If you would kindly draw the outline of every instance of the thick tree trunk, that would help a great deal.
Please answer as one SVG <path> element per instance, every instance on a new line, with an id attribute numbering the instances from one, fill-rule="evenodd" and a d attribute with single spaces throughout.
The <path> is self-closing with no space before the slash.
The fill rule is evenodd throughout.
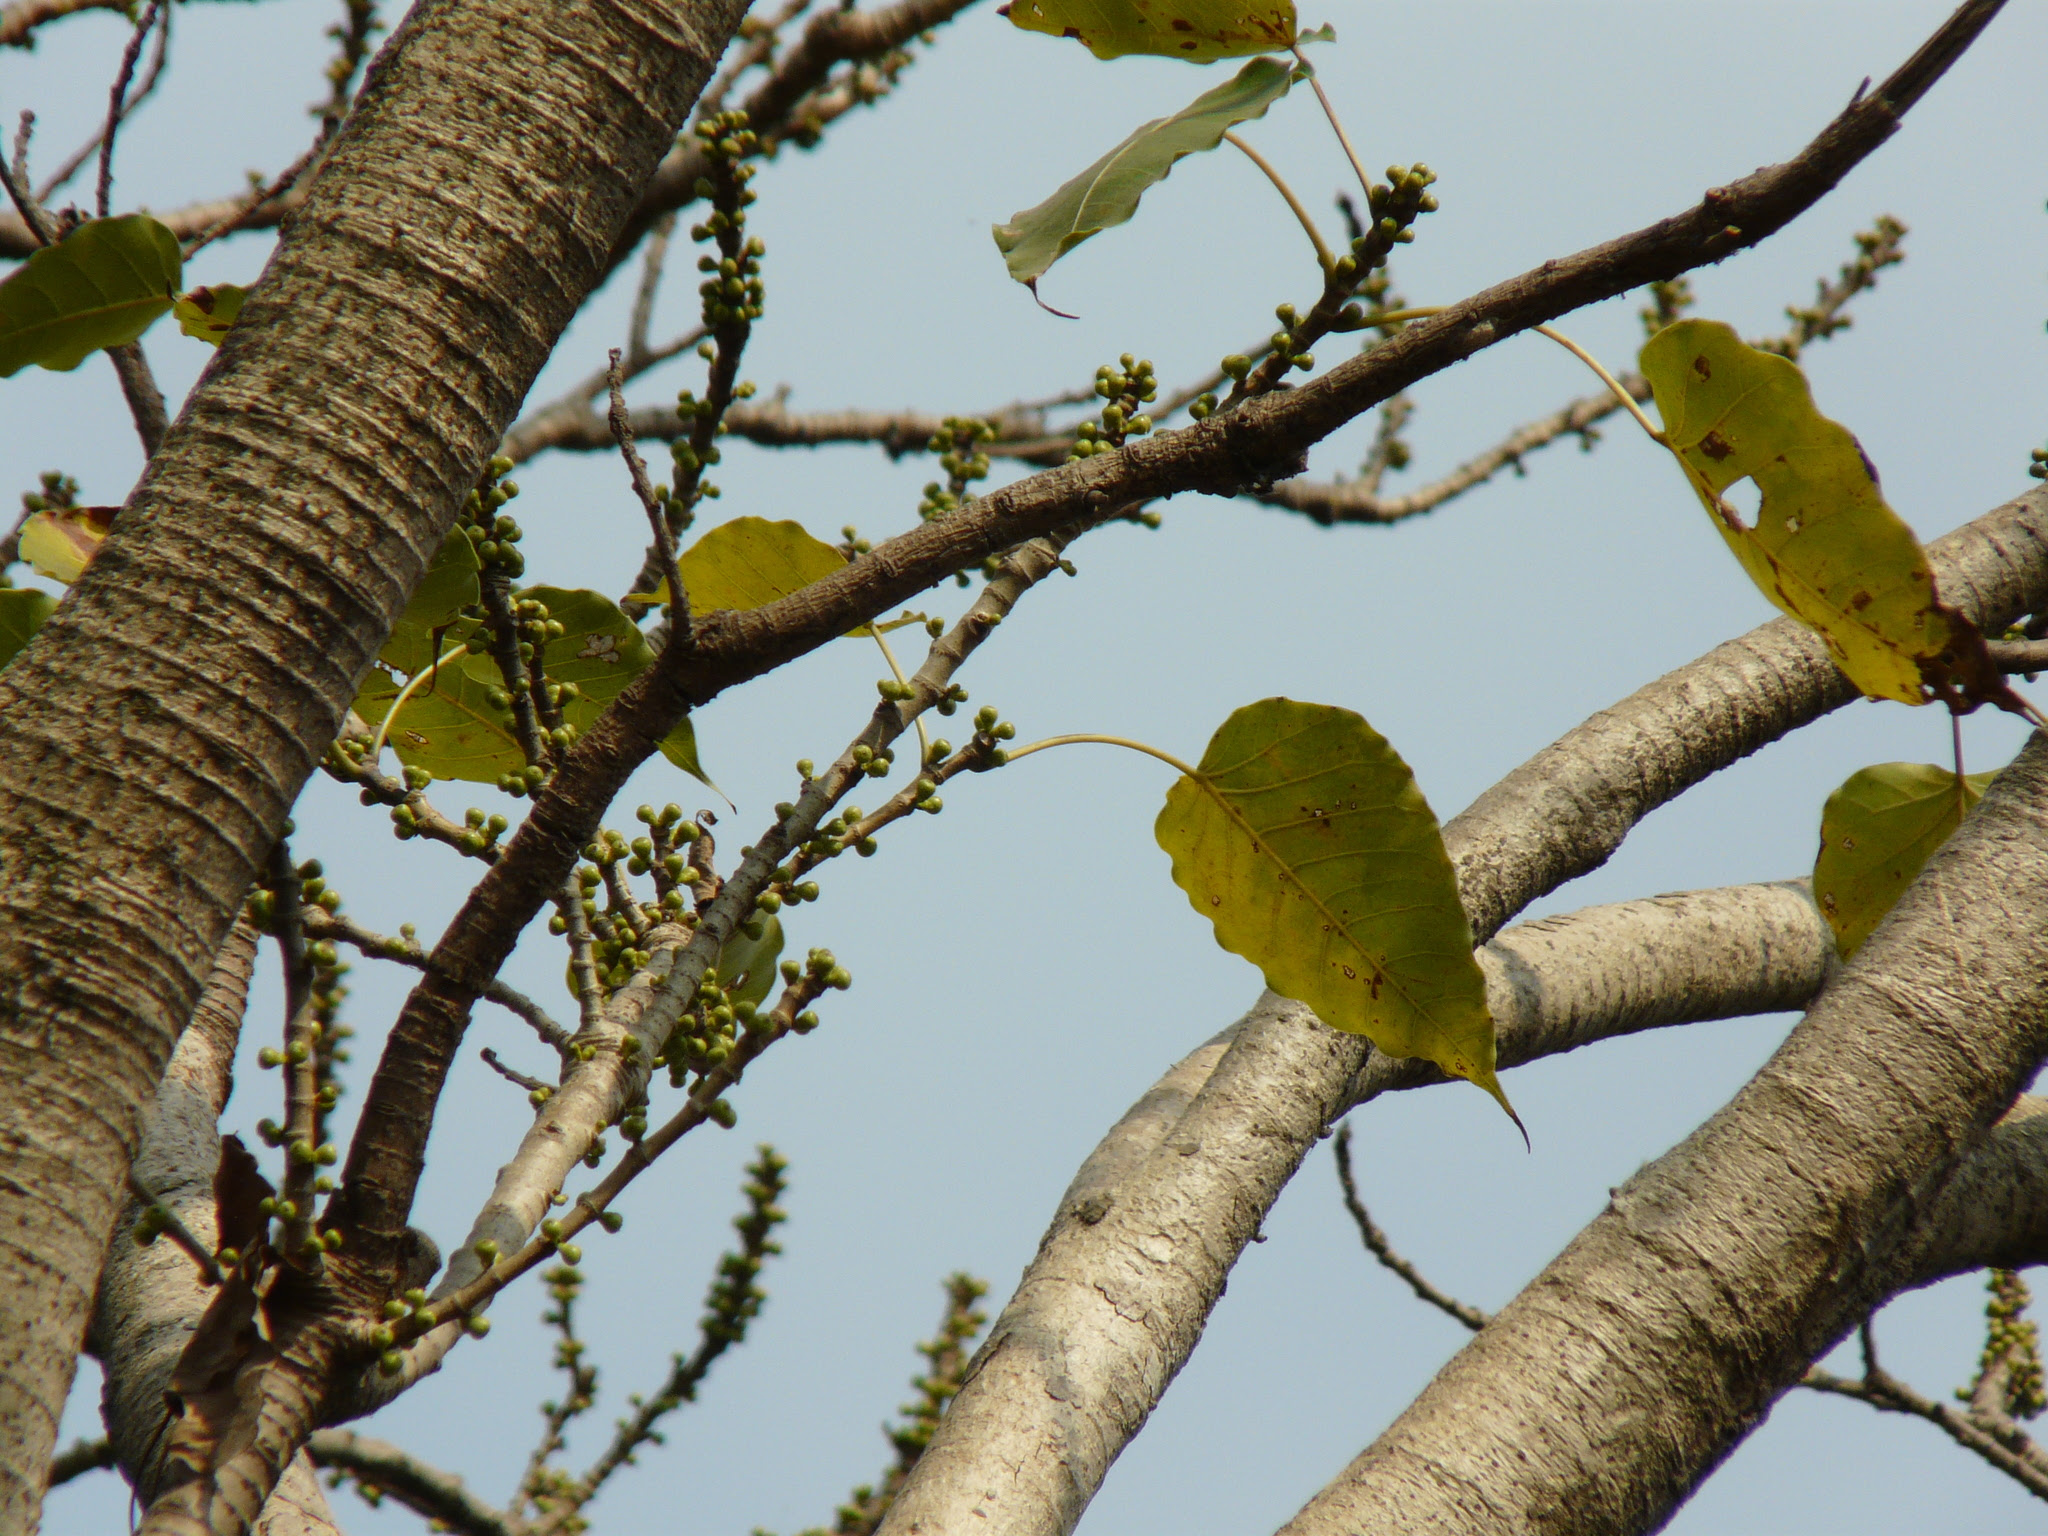
<path id="1" fill-rule="evenodd" d="M 250 303 L 90 569 L 37 640 L 0 677 L 0 1155 L 10 1175 L 0 1194 L 0 1530 L 30 1529 L 140 1117 L 229 925 L 302 783 L 333 737 L 359 681 L 559 333 L 602 272 L 618 233 L 744 10 L 743 0 L 593 0 L 567 7 L 502 0 L 425 0 L 391 39 L 303 209 L 291 222 Z"/>

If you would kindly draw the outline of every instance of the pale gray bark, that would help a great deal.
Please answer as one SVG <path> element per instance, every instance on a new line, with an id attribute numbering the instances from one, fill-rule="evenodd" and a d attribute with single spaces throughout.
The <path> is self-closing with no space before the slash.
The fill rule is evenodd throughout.
<path id="1" fill-rule="evenodd" d="M 175 1367 L 212 1296 L 192 1257 L 166 1236 L 139 1247 L 127 1233 L 143 1207 L 132 1199 L 109 1246 L 88 1344 L 104 1369 L 103 1415 L 120 1469 L 146 1504 L 158 1485 L 168 1417 L 164 1395 Z M 217 1122 L 231 1090 L 233 1064 L 256 946 L 256 934 L 240 922 L 230 932 L 189 1027 L 181 1035 L 146 1121 L 133 1171 L 136 1181 L 158 1198 L 209 1251 L 218 1245 L 213 1182 L 222 1151 Z M 311 1462 L 302 1458 L 289 1468 L 256 1524 L 257 1536 L 336 1536 L 338 1529 Z"/>
<path id="2" fill-rule="evenodd" d="M 882 1529 L 890 1535 L 974 1530 L 1002 1536 L 1070 1531 L 1120 1449 L 1136 1433 L 1191 1350 L 1236 1258 L 1329 1119 L 1352 1101 L 1368 1048 L 1266 998 L 1241 1023 L 1237 1037 L 1160 1144 L 1109 1191 L 1093 1191 L 1085 1209 L 1064 1204 L 932 1444 Z M 1446 828 L 1446 839 L 1477 938 L 1488 938 L 1529 901 L 1606 861 L 1640 817 L 1757 748 L 1843 704 L 1854 694 L 1810 631 L 1783 619 L 1726 644 L 1588 721 L 1505 778 Z M 2018 498 L 1937 543 L 1931 552 L 1943 596 L 1989 628 L 2005 626 L 2048 596 L 2048 488 Z"/>
<path id="3" fill-rule="evenodd" d="M 1760 1073 L 1721 1112 L 1615 1192 L 1606 1210 L 1460 1353 L 1383 1436 L 1284 1528 L 1288 1536 L 1438 1531 L 1598 1535 L 1655 1529 L 1768 1410 L 1776 1397 L 1879 1302 L 1912 1280 L 1915 1229 L 2048 1053 L 2048 738 L 2037 735 Z"/>
<path id="4" fill-rule="evenodd" d="M 244 311 L 97 558 L 48 625 L 0 677 L 0 1157 L 10 1176 L 0 1195 L 0 1530 L 30 1527 L 142 1113 L 233 916 L 307 775 L 333 738 L 358 682 L 561 330 L 603 270 L 619 231 L 744 9 L 743 0 L 595 0 L 569 7 L 508 0 L 425 0 L 397 30 Z"/>

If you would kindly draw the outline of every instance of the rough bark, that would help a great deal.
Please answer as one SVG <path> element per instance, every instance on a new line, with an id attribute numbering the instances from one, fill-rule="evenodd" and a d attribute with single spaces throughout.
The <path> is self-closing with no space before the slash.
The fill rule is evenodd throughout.
<path id="1" fill-rule="evenodd" d="M 741 0 L 606 0 L 566 8 L 486 0 L 427 0 L 396 33 L 237 325 L 93 564 L 51 621 L 0 679 L 0 1156 L 11 1177 L 0 1197 L 0 1529 L 29 1527 L 140 1118 L 231 919 L 306 776 L 335 734 L 357 683 L 560 331 L 602 271 L 615 237 L 739 18 Z"/>
<path id="2" fill-rule="evenodd" d="M 1070 1531 L 1119 1450 L 1134 1436 L 1194 1346 L 1231 1266 L 1329 1118 L 1354 1101 L 1371 1058 L 1363 1041 L 1328 1030 L 1291 1008 L 1256 1007 L 1163 1141 L 1086 1208 L 1065 1203 L 883 1531 L 929 1535 L 972 1528 L 990 1536 Z M 1609 858 L 1638 819 L 1696 783 L 1854 696 L 1812 632 L 1783 619 L 1728 643 L 1588 721 L 1509 775 L 1446 827 L 1446 839 L 1477 938 L 1486 939 L 1527 903 Z M 2048 596 L 2048 490 L 2036 490 L 1938 542 L 1931 551 L 1943 596 L 1990 627 L 2006 625 Z"/>
<path id="3" fill-rule="evenodd" d="M 1614 1193 L 1606 1210 L 1444 1370 L 1384 1435 L 1283 1529 L 1290 1536 L 1439 1531 L 1599 1535 L 1655 1529 L 1819 1356 L 1911 1276 L 1913 1230 L 2048 1054 L 2048 737 L 2037 735 L 1768 1064 L 1720 1113 Z"/>

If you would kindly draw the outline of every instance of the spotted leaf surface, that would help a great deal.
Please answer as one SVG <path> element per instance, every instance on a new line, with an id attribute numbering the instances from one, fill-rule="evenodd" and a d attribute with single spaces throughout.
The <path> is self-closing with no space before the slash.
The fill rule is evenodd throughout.
<path id="1" fill-rule="evenodd" d="M 1154 830 L 1172 861 L 1173 878 L 1214 928 L 1218 944 L 1258 965 L 1272 990 L 1308 1005 L 1327 1025 L 1364 1036 L 1392 1056 L 1421 1056 L 1485 1089 L 1513 1114 L 1497 1080 L 1494 1032 L 1471 933 L 1438 824 L 1405 762 L 1363 718 L 1348 710 L 1273 697 L 1236 711 L 1214 735 L 1196 771 L 1174 783 Z"/>

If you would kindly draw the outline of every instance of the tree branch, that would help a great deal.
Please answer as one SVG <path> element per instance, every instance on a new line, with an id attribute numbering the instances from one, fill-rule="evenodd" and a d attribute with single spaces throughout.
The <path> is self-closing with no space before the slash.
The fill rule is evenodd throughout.
<path id="1" fill-rule="evenodd" d="M 688 653 L 672 647 L 618 697 L 537 795 L 530 813 L 436 947 L 438 971 L 416 991 L 390 1036 L 391 1080 L 415 1085 L 383 1105 L 374 1084 L 356 1145 L 410 1143 L 430 1119 L 441 1072 L 427 1063 L 451 1057 L 472 1000 L 505 959 L 516 936 L 552 896 L 623 783 L 688 709 L 827 642 L 995 552 L 1063 526 L 1090 526 L 1138 503 L 1190 489 L 1228 495 L 1292 471 L 1309 444 L 1426 375 L 1568 310 L 1724 256 L 1767 237 L 1807 207 L 1897 129 L 1899 116 L 1997 12 L 1996 0 L 1972 0 L 1884 86 L 1849 106 L 1796 158 L 1711 191 L 1693 210 L 1485 290 L 1295 390 L 1272 393 L 1180 431 L 1160 433 L 994 490 L 952 516 L 926 523 L 796 594 L 755 610 L 705 615 Z M 382 1210 L 401 1211 L 410 1198 L 412 1153 L 391 1163 Z M 1801 631 L 1813 676 L 1846 689 L 1815 639 Z M 367 1168 L 351 1153 L 351 1201 L 364 1191 Z M 1497 921 L 1474 921 L 1481 934 L 1494 931 Z"/>
<path id="2" fill-rule="evenodd" d="M 906 1530 L 916 1518 L 945 1524 L 996 1488 L 1006 1533 L 1070 1530 L 1114 1456 L 1137 1430 L 1189 1353 L 1234 1261 L 1323 1127 L 1386 1073 L 1393 1087 L 1417 1069 L 1369 1056 L 1363 1041 L 1324 1029 L 1294 1006 L 1267 999 L 1239 1024 L 1235 1039 L 1213 1041 L 1171 1072 L 1141 1120 L 1169 1125 L 1164 1143 L 1116 1131 L 1081 1169 L 1037 1255 L 887 1530 Z M 1475 936 L 1486 938 L 1531 900 L 1606 861 L 1640 817 L 1761 746 L 1845 703 L 1853 694 L 1812 633 L 1784 619 L 1728 643 L 1590 720 L 1502 780 L 1444 830 Z M 1995 629 L 2048 598 L 2048 488 L 2003 506 L 1930 550 L 1944 596 Z M 1501 1061 L 1517 1060 L 1518 1034 L 1502 1030 Z"/>
<path id="3" fill-rule="evenodd" d="M 346 1474 L 358 1483 L 463 1536 L 526 1536 L 528 1525 L 470 1492 L 461 1479 L 422 1461 L 389 1442 L 342 1428 L 316 1431 L 306 1448 L 315 1467 Z"/>
<path id="4" fill-rule="evenodd" d="M 1526 1530 L 1547 1510 L 1567 1509 L 1585 1536 L 1655 1529 L 1824 1350 L 1915 1276 L 1915 1229 L 2048 1053 L 2048 737 L 2036 735 L 1761 1072 L 1703 1127 L 1614 1192 L 1606 1210 L 1449 1364 L 1385 1434 L 1284 1528 L 1290 1536 L 1439 1527 Z"/>

